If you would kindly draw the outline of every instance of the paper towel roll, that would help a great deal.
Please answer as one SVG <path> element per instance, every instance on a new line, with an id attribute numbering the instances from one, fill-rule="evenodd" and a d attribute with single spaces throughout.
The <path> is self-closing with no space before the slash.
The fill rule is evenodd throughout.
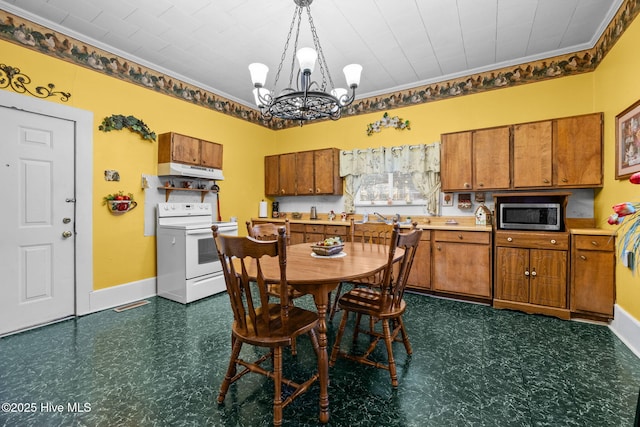
<path id="1" fill-rule="evenodd" d="M 261 201 L 259 205 L 259 217 L 262 218 L 266 218 L 267 216 L 267 202 L 265 201 Z"/>

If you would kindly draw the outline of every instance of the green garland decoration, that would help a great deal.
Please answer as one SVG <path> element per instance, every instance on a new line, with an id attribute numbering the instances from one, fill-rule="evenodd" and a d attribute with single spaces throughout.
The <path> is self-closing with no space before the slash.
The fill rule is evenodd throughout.
<path id="1" fill-rule="evenodd" d="M 156 133 L 150 130 L 148 126 L 141 120 L 133 116 L 113 115 L 112 116 L 104 118 L 101 125 L 99 126 L 99 130 L 106 132 L 114 130 L 121 130 L 126 128 L 133 132 L 141 135 L 143 139 L 154 141 L 156 140 Z"/>
<path id="2" fill-rule="evenodd" d="M 387 112 L 385 112 L 382 119 L 375 122 L 367 125 L 367 135 L 370 136 L 374 133 L 380 132 L 382 127 L 391 127 L 397 130 L 411 130 L 409 120 L 405 120 L 396 116 L 390 118 Z"/>

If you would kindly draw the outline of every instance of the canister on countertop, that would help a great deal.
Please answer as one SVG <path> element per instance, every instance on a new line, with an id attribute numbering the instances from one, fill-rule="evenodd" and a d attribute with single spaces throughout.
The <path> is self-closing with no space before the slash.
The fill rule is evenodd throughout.
<path id="1" fill-rule="evenodd" d="M 315 220 L 319 219 L 318 218 L 317 215 L 317 211 L 315 206 L 311 206 L 310 215 L 310 219 Z"/>

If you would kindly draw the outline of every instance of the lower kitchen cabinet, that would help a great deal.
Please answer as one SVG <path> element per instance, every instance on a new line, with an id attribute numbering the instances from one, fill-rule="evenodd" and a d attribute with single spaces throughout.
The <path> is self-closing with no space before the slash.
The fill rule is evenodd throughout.
<path id="1" fill-rule="evenodd" d="M 614 237 L 607 235 L 571 235 L 571 292 L 570 303 L 571 313 L 612 319 L 615 300 L 615 246 Z"/>
<path id="2" fill-rule="evenodd" d="M 432 266 L 433 270 L 432 279 L 432 290 L 445 293 L 456 294 L 489 300 L 492 296 L 491 251 L 491 232 L 457 231 L 434 230 L 432 236 Z"/>
<path id="3" fill-rule="evenodd" d="M 423 230 L 419 244 L 416 252 L 407 283 L 407 287 L 421 290 L 431 290 L 431 230 Z"/>
<path id="4" fill-rule="evenodd" d="M 551 315 L 566 319 L 570 317 L 568 306 L 567 289 L 569 234 L 564 232 L 525 232 L 495 231 L 495 290 L 494 307 L 518 309 L 527 312 Z"/>
<path id="5" fill-rule="evenodd" d="M 311 243 L 323 240 L 326 238 L 339 236 L 344 241 L 346 242 L 349 228 L 349 225 L 327 225 L 319 224 L 297 223 L 290 223 L 290 244 Z"/>

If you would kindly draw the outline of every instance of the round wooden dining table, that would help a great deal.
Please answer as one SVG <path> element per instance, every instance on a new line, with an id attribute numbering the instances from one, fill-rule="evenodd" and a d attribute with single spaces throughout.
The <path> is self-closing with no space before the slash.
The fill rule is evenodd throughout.
<path id="1" fill-rule="evenodd" d="M 287 261 L 286 274 L 289 285 L 299 292 L 312 295 L 319 315 L 318 336 L 319 344 L 318 369 L 320 388 L 320 409 L 319 420 L 325 424 L 329 419 L 327 331 L 326 315 L 329 304 L 330 294 L 340 283 L 371 276 L 383 270 L 387 264 L 389 245 L 382 245 L 357 242 L 345 242 L 343 251 L 339 254 L 331 256 L 314 256 L 309 243 L 287 246 Z M 273 283 L 278 283 L 280 276 L 278 258 L 262 258 L 261 265 L 266 281 Z M 404 253 L 403 249 L 397 248 L 394 255 L 394 262 L 400 259 Z M 255 271 L 248 271 L 249 276 L 255 275 Z"/>

